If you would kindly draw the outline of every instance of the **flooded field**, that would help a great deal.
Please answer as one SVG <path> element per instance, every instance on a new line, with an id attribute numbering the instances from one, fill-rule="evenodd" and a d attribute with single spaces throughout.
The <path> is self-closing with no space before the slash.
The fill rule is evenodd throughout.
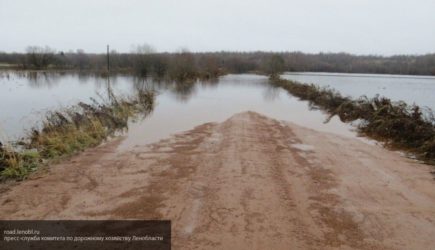
<path id="1" fill-rule="evenodd" d="M 434 99 L 435 89 L 435 77 L 427 76 L 386 75 L 374 74 L 351 74 L 329 73 L 285 73 L 282 77 L 286 79 L 292 80 L 304 83 L 312 83 L 324 87 L 330 87 L 335 89 L 344 95 L 348 95 L 355 98 L 365 95 L 370 98 L 378 94 L 389 98 L 395 101 L 404 101 L 410 104 L 414 103 L 423 107 L 425 106 L 435 110 L 435 103 Z"/>
<path id="2" fill-rule="evenodd" d="M 175 246 L 206 246 L 201 239 L 209 237 L 235 237 L 230 233 L 235 227 L 243 237 L 232 239 L 242 250 L 247 238 L 262 238 L 267 230 L 274 230 L 272 235 L 282 235 L 279 241 L 272 237 L 262 241 L 267 247 L 279 242 L 297 249 L 311 249 L 316 241 L 314 248 L 319 249 L 345 234 L 344 243 L 356 249 L 385 249 L 384 245 L 403 246 L 407 249 L 419 249 L 432 243 L 434 223 L 426 219 L 433 216 L 434 201 L 432 167 L 385 148 L 362 137 L 357 138 L 351 125 L 340 122 L 336 116 L 328 123 L 324 123 L 327 115 L 318 110 L 312 110 L 307 102 L 290 95 L 283 87 L 274 87 L 267 77 L 256 75 L 227 75 L 215 81 L 200 81 L 189 84 L 178 84 L 171 82 L 160 82 L 128 76 L 114 76 L 109 79 L 97 76 L 70 74 L 9 74 L 1 78 L 0 114 L 3 135 L 12 141 L 40 122 L 46 112 L 74 105 L 81 101 L 88 102 L 110 99 L 112 93 L 118 96 L 133 96 L 141 90 L 153 90 L 156 94 L 151 114 L 123 120 L 130 127 L 124 135 L 92 149 L 92 140 L 80 144 L 75 142 L 88 138 L 73 130 L 60 138 L 45 134 L 34 160 L 20 160 L 18 167 L 9 167 L 2 172 L 10 178 L 20 178 L 35 170 L 40 177 L 27 180 L 5 192 L 0 199 L 0 218 L 15 219 L 103 219 L 107 218 L 126 219 L 136 218 L 172 220 Z M 89 148 L 89 150 L 53 165 L 48 173 L 39 172 L 36 164 L 39 160 L 73 152 L 74 148 Z M 388 244 L 369 235 L 378 235 L 380 230 L 393 233 L 396 237 Z M 26 150 L 19 159 L 29 159 L 30 153 Z M 386 206 L 396 208 L 380 215 Z M 390 218 L 399 218 L 404 227 L 397 227 L 397 221 Z M 260 230 L 246 230 L 246 225 L 252 225 Z M 85 131 L 94 132 L 94 126 L 85 127 Z M 218 227 L 213 221 L 224 221 Z M 408 212 L 410 204 L 414 207 L 412 213 Z M 378 223 L 385 226 L 381 229 L 377 228 Z"/>
<path id="3" fill-rule="evenodd" d="M 192 84 L 161 83 L 136 78 L 129 76 L 116 76 L 110 78 L 110 85 L 118 95 L 127 95 L 133 92 L 138 85 L 147 88 L 156 90 L 158 94 L 155 108 L 152 114 L 145 119 L 147 121 L 131 123 L 123 146 L 127 146 L 145 144 L 157 141 L 174 133 L 190 129 L 205 122 L 220 122 L 239 112 L 248 111 L 254 111 L 276 119 L 290 121 L 316 130 L 336 133 L 348 136 L 355 136 L 348 125 L 334 119 L 323 125 L 326 115 L 316 110 L 309 110 L 308 102 L 301 102 L 281 89 L 270 86 L 266 77 L 254 75 L 227 75 L 214 82 L 199 82 Z M 108 84 L 107 78 L 86 75 L 70 74 L 19 74 L 3 74 L 0 80 L 0 125 L 3 136 L 10 140 L 23 136 L 32 126 L 36 126 L 46 112 L 75 104 L 81 101 L 90 102 L 90 98 L 105 98 Z"/>
<path id="4" fill-rule="evenodd" d="M 326 115 L 319 111 L 310 109 L 308 103 L 301 101 L 282 90 L 269 85 L 266 76 L 246 75 L 229 75 L 212 82 L 199 82 L 192 84 L 179 84 L 146 80 L 128 76 L 111 76 L 110 85 L 117 95 L 130 95 L 138 85 L 157 91 L 157 103 L 153 112 L 145 121 L 131 123 L 123 146 L 152 143 L 166 137 L 171 134 L 189 129 L 204 122 L 220 122 L 237 113 L 251 110 L 281 120 L 290 121 L 309 128 L 349 136 L 354 136 L 350 126 L 335 119 L 324 125 Z M 82 102 L 91 102 L 91 98 L 98 100 L 106 98 L 109 79 L 99 76 L 68 73 L 25 73 L 3 72 L 0 76 L 0 130 L 3 140 L 13 140 L 25 135 L 32 127 L 37 126 L 47 112 L 64 108 Z M 381 75 L 295 73 L 284 75 L 284 78 L 307 83 L 313 83 L 323 86 L 329 86 L 336 89 L 345 95 L 356 97 L 363 95 L 370 97 L 379 94 L 397 100 L 402 100 L 435 109 L 435 104 L 432 97 L 435 92 L 435 77 L 425 77 Z"/>

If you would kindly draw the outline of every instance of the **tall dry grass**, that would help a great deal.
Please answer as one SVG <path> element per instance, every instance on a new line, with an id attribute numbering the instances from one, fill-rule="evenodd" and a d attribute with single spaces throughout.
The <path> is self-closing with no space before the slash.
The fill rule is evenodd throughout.
<path id="1" fill-rule="evenodd" d="M 128 128 L 128 123 L 129 119 L 139 116 L 144 117 L 152 111 L 154 106 L 155 92 L 145 89 L 137 89 L 134 96 L 126 97 L 116 97 L 109 85 L 108 90 L 108 96 L 105 100 L 99 101 L 92 99 L 91 104 L 81 103 L 71 107 L 47 113 L 42 125 L 42 129 L 33 129 L 28 137 L 20 142 L 21 150 L 5 145 L 0 146 L 0 179 L 23 179 L 30 173 L 49 160 L 78 152 L 90 147 L 98 145 L 110 136 L 114 135 L 118 131 Z"/>
<path id="2" fill-rule="evenodd" d="M 311 105 L 326 111 L 330 114 L 329 120 L 333 116 L 337 115 L 342 122 L 348 122 L 360 120 L 358 128 L 361 133 L 386 143 L 386 145 L 395 148 L 405 150 L 413 154 L 419 159 L 430 164 L 435 164 L 435 117 L 431 109 L 422 110 L 422 108 L 416 105 L 409 105 L 403 102 L 394 102 L 387 98 L 378 96 L 372 98 L 362 97 L 358 99 L 353 99 L 343 96 L 335 90 L 327 88 L 322 88 L 312 84 L 304 84 L 293 81 L 282 79 L 278 77 L 274 77 L 270 79 L 271 84 L 281 87 L 300 99 L 309 101 Z"/>

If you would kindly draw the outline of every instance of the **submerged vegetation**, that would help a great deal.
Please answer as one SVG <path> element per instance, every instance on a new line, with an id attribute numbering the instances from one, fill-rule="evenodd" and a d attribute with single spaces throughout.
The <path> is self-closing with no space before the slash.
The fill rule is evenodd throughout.
<path id="1" fill-rule="evenodd" d="M 92 98 L 92 104 L 79 103 L 78 105 L 67 108 L 62 111 L 49 112 L 46 116 L 41 129 L 33 129 L 29 137 L 20 142 L 20 151 L 10 146 L 0 145 L 0 179 L 6 179 L 11 178 L 16 179 L 20 179 L 24 178 L 31 172 L 48 160 L 72 154 L 93 146 L 97 146 L 107 138 L 120 130 L 127 128 L 129 119 L 141 116 L 145 116 L 152 111 L 154 104 L 154 92 L 141 88 L 137 88 L 136 95 L 128 98 L 116 97 L 113 93 L 110 87 L 108 87 L 108 98 L 99 102 Z"/>
<path id="2" fill-rule="evenodd" d="M 329 119 L 336 115 L 344 122 L 359 121 L 358 129 L 362 133 L 375 139 L 385 142 L 388 146 L 409 151 L 419 159 L 430 164 L 435 164 L 435 120 L 434 115 L 430 109 L 424 111 L 419 107 L 415 105 L 408 105 L 403 102 L 393 102 L 387 98 L 377 96 L 373 98 L 362 97 L 356 100 L 343 96 L 335 90 L 326 88 L 322 88 L 312 84 L 304 84 L 271 76 L 270 80 L 272 84 L 283 88 L 293 95 L 303 100 L 309 101 L 313 107 L 317 107 L 326 111 L 331 115 Z"/>

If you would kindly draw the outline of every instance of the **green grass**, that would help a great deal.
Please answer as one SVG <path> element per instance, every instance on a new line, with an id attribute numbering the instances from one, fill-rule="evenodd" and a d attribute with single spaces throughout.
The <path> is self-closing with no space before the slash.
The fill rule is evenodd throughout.
<path id="1" fill-rule="evenodd" d="M 38 152 L 33 150 L 25 150 L 19 153 L 15 152 L 9 147 L 0 147 L 0 166 L 2 170 L 0 177 L 2 179 L 7 179 L 11 178 L 16 179 L 22 179 L 37 168 L 40 162 L 40 156 Z"/>

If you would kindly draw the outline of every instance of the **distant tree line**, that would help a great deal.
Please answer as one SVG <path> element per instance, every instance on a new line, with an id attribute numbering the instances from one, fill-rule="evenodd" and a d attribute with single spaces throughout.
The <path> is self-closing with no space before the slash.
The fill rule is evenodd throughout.
<path id="1" fill-rule="evenodd" d="M 166 77 L 182 80 L 198 77 L 215 77 L 225 73 L 237 73 L 260 72 L 272 75 L 282 71 L 297 72 L 329 72 L 352 73 L 401 74 L 418 75 L 435 75 L 435 54 L 419 55 L 377 56 L 370 55 L 360 56 L 343 53 L 326 53 L 310 54 L 299 52 L 284 52 L 280 53 L 264 52 L 220 52 L 194 53 L 184 50 L 174 53 L 158 53 L 150 45 L 139 45 L 131 53 L 119 53 L 114 50 L 110 51 L 110 70 L 132 72 L 145 76 Z M 58 52 L 48 47 L 31 46 L 26 49 L 26 53 L 0 53 L 0 65 L 8 64 L 21 69 L 63 69 L 104 71 L 107 67 L 106 54 L 86 53 L 82 50 L 63 52 Z"/>

